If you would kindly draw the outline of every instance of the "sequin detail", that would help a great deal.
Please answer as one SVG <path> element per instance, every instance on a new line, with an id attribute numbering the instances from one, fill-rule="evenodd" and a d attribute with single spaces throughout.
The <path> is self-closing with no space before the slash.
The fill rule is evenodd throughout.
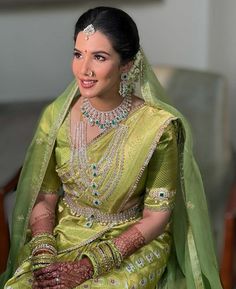
<path id="1" fill-rule="evenodd" d="M 165 188 L 157 188 L 155 189 L 147 190 L 147 193 L 149 193 L 150 197 L 154 199 L 155 202 L 157 202 L 161 200 L 167 200 L 175 196 L 176 192 L 174 191 L 169 191 Z"/>
<path id="2" fill-rule="evenodd" d="M 146 190 L 147 194 L 145 200 L 145 208 L 152 211 L 160 211 L 169 210 L 173 208 L 174 206 L 175 196 L 176 192 L 174 191 L 170 191 L 165 188 L 155 188 L 151 189 L 148 189 Z"/>
<path id="3" fill-rule="evenodd" d="M 90 221 L 94 221 L 103 224 L 119 224 L 131 221 L 132 220 L 136 219 L 141 216 L 141 211 L 140 205 L 137 205 L 120 213 L 114 214 L 105 213 L 98 209 L 90 207 L 86 207 L 76 204 L 69 194 L 66 194 L 63 200 L 65 204 L 70 210 L 72 214 L 78 216 L 82 216 L 89 219 Z"/>

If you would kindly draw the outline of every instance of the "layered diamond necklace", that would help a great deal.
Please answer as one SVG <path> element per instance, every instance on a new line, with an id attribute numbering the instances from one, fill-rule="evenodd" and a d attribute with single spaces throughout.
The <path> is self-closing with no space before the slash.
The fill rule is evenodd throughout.
<path id="1" fill-rule="evenodd" d="M 83 192 L 82 195 L 96 206 L 100 205 L 113 193 L 121 178 L 124 167 L 124 149 L 128 131 L 128 127 L 120 122 L 127 117 L 131 109 L 132 100 L 131 96 L 127 96 L 122 101 L 120 105 L 114 109 L 107 112 L 99 111 L 93 107 L 87 98 L 83 98 L 81 108 L 82 115 L 88 120 L 88 124 L 92 126 L 98 126 L 103 131 L 107 129 L 115 127 L 116 129 L 113 136 L 108 145 L 102 157 L 97 162 L 90 162 L 87 153 L 87 123 L 82 120 L 76 123 L 76 127 L 70 161 L 71 175 L 76 175 L 76 172 L 79 171 L 79 178 L 75 178 L 78 188 Z M 74 196 L 81 197 L 80 192 Z"/>
<path id="2" fill-rule="evenodd" d="M 89 100 L 89 99 L 84 97 L 82 103 L 81 107 L 81 111 L 83 115 L 88 121 L 88 123 L 92 126 L 96 125 L 97 126 L 102 130 L 108 129 L 109 128 L 118 126 L 118 125 L 122 120 L 126 119 L 131 109 L 132 101 L 132 97 L 129 95 L 123 99 L 120 105 L 114 109 L 109 111 L 101 111 L 92 106 L 92 105 Z"/>
<path id="3" fill-rule="evenodd" d="M 128 128 L 124 125 L 120 125 L 115 132 L 102 157 L 96 162 L 90 162 L 87 155 L 86 134 L 87 129 L 85 123 L 82 121 L 76 124 L 75 139 L 75 145 L 72 150 L 70 163 L 71 175 L 76 175 L 76 171 L 79 171 L 79 178 L 75 178 L 78 188 L 85 192 L 84 196 L 94 204 L 92 205 L 98 206 L 112 194 L 116 187 L 122 175 L 124 163 L 124 147 L 126 140 Z M 79 193 L 76 197 L 80 197 Z"/>

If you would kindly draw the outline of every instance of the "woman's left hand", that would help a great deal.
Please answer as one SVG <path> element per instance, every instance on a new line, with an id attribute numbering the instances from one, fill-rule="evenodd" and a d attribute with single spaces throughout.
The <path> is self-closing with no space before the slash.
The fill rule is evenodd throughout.
<path id="1" fill-rule="evenodd" d="M 49 288 L 52 289 L 70 289 L 74 288 L 89 279 L 93 277 L 93 267 L 91 263 L 88 258 L 84 258 L 80 261 L 66 262 L 60 262 L 51 264 L 44 268 L 38 270 L 34 272 L 34 278 L 33 289 Z"/>

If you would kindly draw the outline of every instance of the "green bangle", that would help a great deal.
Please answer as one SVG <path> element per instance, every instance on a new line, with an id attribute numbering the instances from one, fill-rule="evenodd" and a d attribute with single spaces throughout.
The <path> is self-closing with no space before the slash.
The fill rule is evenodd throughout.
<path id="1" fill-rule="evenodd" d="M 93 266 L 93 272 L 94 270 L 93 277 L 94 278 L 95 278 L 99 276 L 100 275 L 99 268 L 99 264 L 98 264 L 96 256 L 91 252 L 87 251 L 88 252 L 83 253 L 83 256 L 81 257 L 85 257 L 89 258 L 89 259 L 91 262 Z"/>
<path id="2" fill-rule="evenodd" d="M 89 258 L 93 266 L 94 272 L 93 276 L 94 278 L 99 276 L 108 272 L 113 268 L 119 268 L 123 260 L 121 253 L 112 241 L 102 241 L 95 247 L 88 251 L 84 252 L 82 257 L 85 256 Z"/>
<path id="3" fill-rule="evenodd" d="M 102 257 L 102 265 L 103 271 L 108 272 L 114 267 L 115 263 L 115 258 L 114 260 L 113 255 L 109 247 L 105 242 L 100 244 L 99 243 L 98 248 L 99 248 L 101 253 L 100 253 Z"/>
<path id="4" fill-rule="evenodd" d="M 121 253 L 114 243 L 112 243 L 114 242 L 110 240 L 106 242 L 108 245 L 113 255 L 115 260 L 115 264 L 116 268 L 119 268 L 120 267 L 122 262 L 123 262 L 123 258 Z"/>

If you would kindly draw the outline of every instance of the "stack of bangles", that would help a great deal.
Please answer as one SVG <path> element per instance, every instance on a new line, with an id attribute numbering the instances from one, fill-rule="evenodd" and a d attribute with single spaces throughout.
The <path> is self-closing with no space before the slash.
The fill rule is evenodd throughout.
<path id="1" fill-rule="evenodd" d="M 108 272 L 113 268 L 119 268 L 123 260 L 123 258 L 120 252 L 116 246 L 112 241 L 103 241 L 93 248 L 88 251 L 84 252 L 82 257 L 88 257 L 90 260 L 93 266 L 94 274 L 93 273 L 93 278 L 95 278 Z"/>
<path id="2" fill-rule="evenodd" d="M 31 249 L 32 255 L 31 259 L 32 263 L 32 269 L 33 271 L 39 269 L 48 265 L 54 262 L 56 258 L 57 252 L 56 246 L 56 242 L 55 238 L 52 234 L 48 233 L 43 233 L 35 236 L 34 236 L 30 242 Z"/>

